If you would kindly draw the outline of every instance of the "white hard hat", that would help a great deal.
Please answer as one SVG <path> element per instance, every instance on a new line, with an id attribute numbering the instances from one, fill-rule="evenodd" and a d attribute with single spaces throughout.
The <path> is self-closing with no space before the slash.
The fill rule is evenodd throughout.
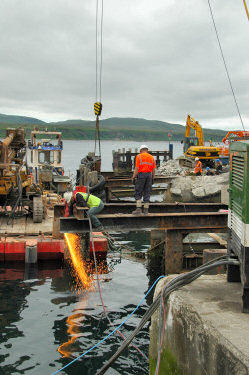
<path id="1" fill-rule="evenodd" d="M 149 149 L 148 146 L 143 144 L 143 145 L 140 146 L 140 151 L 143 149 Z"/>
<path id="2" fill-rule="evenodd" d="M 71 192 L 65 192 L 64 195 L 64 197 L 67 203 L 69 203 L 73 195 L 73 193 Z"/>
<path id="3" fill-rule="evenodd" d="M 199 158 L 197 157 L 196 156 L 195 161 L 199 161 Z"/>

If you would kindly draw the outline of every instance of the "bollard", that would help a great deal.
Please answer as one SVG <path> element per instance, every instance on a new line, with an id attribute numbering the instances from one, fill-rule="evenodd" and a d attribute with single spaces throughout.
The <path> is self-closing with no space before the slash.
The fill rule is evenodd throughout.
<path id="1" fill-rule="evenodd" d="M 26 246 L 25 255 L 25 263 L 32 264 L 38 263 L 37 262 L 37 246 Z"/>

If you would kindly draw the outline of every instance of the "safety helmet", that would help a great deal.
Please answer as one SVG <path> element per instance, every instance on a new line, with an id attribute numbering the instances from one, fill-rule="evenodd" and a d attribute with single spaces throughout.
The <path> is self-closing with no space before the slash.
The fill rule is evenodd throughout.
<path id="1" fill-rule="evenodd" d="M 73 195 L 73 193 L 71 192 L 65 192 L 64 195 L 64 197 L 67 203 L 69 203 Z"/>
<path id="2" fill-rule="evenodd" d="M 208 166 L 206 169 L 207 171 L 211 169 L 209 168 Z"/>
<path id="3" fill-rule="evenodd" d="M 217 162 L 218 162 L 221 160 L 219 159 L 214 160 Z"/>
<path id="4" fill-rule="evenodd" d="M 197 157 L 196 156 L 195 161 L 199 161 L 199 158 Z"/>
<path id="5" fill-rule="evenodd" d="M 148 146 L 143 144 L 144 145 L 141 145 L 139 150 L 141 151 L 143 149 L 147 149 L 148 150 L 149 149 Z"/>

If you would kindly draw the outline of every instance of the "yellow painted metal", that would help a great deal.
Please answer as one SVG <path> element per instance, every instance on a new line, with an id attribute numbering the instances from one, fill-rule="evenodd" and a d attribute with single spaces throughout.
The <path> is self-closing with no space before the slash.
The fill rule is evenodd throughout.
<path id="1" fill-rule="evenodd" d="M 187 117 L 186 123 L 185 140 L 191 138 L 190 133 L 192 128 L 193 131 L 194 129 L 194 137 L 199 139 L 198 140 L 198 145 L 188 147 L 188 149 L 184 151 L 184 156 L 192 158 L 199 157 L 199 159 L 204 160 L 213 160 L 219 157 L 219 149 L 218 147 L 210 146 L 204 146 L 204 137 L 202 128 L 200 124 L 194 118 L 189 115 Z"/>
<path id="2" fill-rule="evenodd" d="M 100 116 L 102 111 L 102 103 L 100 102 L 96 102 L 94 105 L 94 112 L 96 116 Z"/>
<path id="3" fill-rule="evenodd" d="M 195 133 L 195 136 L 198 138 L 199 142 L 199 146 L 203 146 L 204 144 L 204 140 L 202 128 L 200 124 L 194 118 L 189 115 L 187 117 L 186 126 L 185 137 L 189 137 L 191 129 L 193 129 Z"/>

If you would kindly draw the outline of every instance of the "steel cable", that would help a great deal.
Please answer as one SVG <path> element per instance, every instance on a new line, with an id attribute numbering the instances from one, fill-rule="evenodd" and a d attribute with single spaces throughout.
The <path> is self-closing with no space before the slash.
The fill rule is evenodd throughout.
<path id="1" fill-rule="evenodd" d="M 174 291 L 178 289 L 183 286 L 188 284 L 195 280 L 209 270 L 215 267 L 226 264 L 239 265 L 239 262 L 232 259 L 228 259 L 226 260 L 221 260 L 217 262 L 210 262 L 201 266 L 194 270 L 186 274 L 183 274 L 178 276 L 172 280 L 164 287 L 163 292 L 163 296 L 164 300 Z M 115 362 L 117 359 L 132 341 L 136 335 L 144 326 L 151 317 L 155 311 L 156 311 L 160 304 L 161 295 L 158 295 L 155 300 L 144 315 L 139 324 L 117 351 L 108 361 L 97 373 L 96 375 L 102 375 L 106 372 L 113 362 Z"/>
<path id="2" fill-rule="evenodd" d="M 211 5 L 210 0 L 207 0 L 208 2 L 209 7 L 212 20 L 216 35 L 218 42 L 219 47 L 223 61 L 224 65 L 227 75 L 230 86 L 234 100 L 238 113 L 243 129 L 245 132 L 245 127 L 243 121 L 240 111 L 235 94 L 231 80 L 229 73 L 224 55 L 221 44 L 218 32 L 215 21 Z"/>

